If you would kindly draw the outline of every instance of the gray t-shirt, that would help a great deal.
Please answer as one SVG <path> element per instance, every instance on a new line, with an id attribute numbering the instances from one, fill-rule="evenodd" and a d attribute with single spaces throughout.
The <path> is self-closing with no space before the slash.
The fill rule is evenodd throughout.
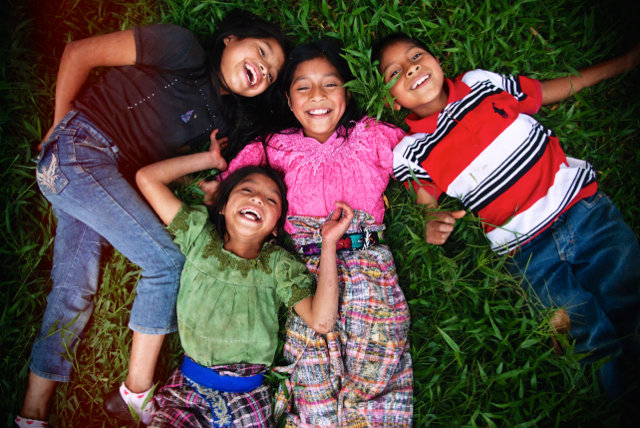
<path id="1" fill-rule="evenodd" d="M 230 129 L 224 120 L 216 101 L 210 77 L 202 77 L 205 58 L 204 50 L 189 30 L 171 24 L 156 24 L 143 27 L 133 27 L 136 49 L 136 66 L 112 67 L 75 102 L 75 108 L 87 115 L 101 130 L 111 137 L 131 167 L 136 168 L 171 157 L 177 149 L 186 144 L 198 144 L 207 141 L 212 129 L 220 129 L 219 137 L 227 135 Z M 201 77 L 196 79 L 189 76 Z"/>

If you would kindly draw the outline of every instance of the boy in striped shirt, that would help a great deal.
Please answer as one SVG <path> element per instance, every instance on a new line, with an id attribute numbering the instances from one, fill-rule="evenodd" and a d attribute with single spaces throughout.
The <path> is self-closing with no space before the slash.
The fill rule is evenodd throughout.
<path id="1" fill-rule="evenodd" d="M 521 76 L 505 76 L 482 70 L 469 71 L 452 80 L 445 78 L 438 60 L 431 55 L 424 44 L 399 32 L 384 38 L 373 49 L 373 59 L 378 61 L 386 83 L 398 78 L 391 90 L 394 109 L 407 108 L 412 112 L 405 120 L 412 131 L 394 149 L 394 175 L 399 180 L 410 180 L 417 193 L 417 203 L 436 209 L 442 192 L 461 200 L 473 213 L 483 219 L 485 232 L 493 250 L 499 254 L 511 253 L 509 268 L 513 274 L 523 276 L 534 300 L 546 307 L 565 308 L 569 315 L 571 336 L 576 340 L 575 352 L 591 353 L 581 361 L 594 362 L 606 356 L 616 357 L 599 370 L 600 380 L 612 400 L 625 391 L 624 374 L 640 360 L 640 250 L 637 239 L 609 198 L 598 191 L 595 172 L 589 163 L 565 156 L 555 134 L 531 117 L 544 105 L 555 103 L 582 89 L 634 68 L 640 61 L 640 44 L 622 56 L 580 71 L 581 77 L 565 77 L 542 82 Z M 457 219 L 465 215 L 465 211 L 434 211 L 426 224 L 426 242 L 439 245 L 447 240 Z"/>

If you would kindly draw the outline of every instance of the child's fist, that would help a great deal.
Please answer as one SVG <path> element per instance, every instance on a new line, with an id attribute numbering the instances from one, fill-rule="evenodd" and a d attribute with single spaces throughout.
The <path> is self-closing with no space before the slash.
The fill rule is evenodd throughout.
<path id="1" fill-rule="evenodd" d="M 453 230 L 456 220 L 462 218 L 467 212 L 463 210 L 457 211 L 439 211 L 430 213 L 430 218 L 426 223 L 426 242 L 431 244 L 440 245 L 444 244 Z"/>
<path id="2" fill-rule="evenodd" d="M 347 230 L 355 215 L 353 209 L 345 202 L 338 201 L 335 204 L 337 208 L 333 213 L 330 219 L 324 223 L 321 234 L 323 242 L 335 247 L 335 245 Z M 343 210 L 344 212 L 344 216 L 342 216 Z"/>
<path id="3" fill-rule="evenodd" d="M 218 129 L 214 129 L 210 135 L 210 143 L 209 152 L 212 157 L 211 167 L 216 169 L 220 171 L 225 171 L 227 168 L 227 163 L 220 153 L 227 147 L 227 137 L 217 139 Z"/>

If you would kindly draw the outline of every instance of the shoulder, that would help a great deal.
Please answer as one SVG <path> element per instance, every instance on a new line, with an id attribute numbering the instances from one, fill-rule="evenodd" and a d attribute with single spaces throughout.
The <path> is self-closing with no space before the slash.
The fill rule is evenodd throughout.
<path id="1" fill-rule="evenodd" d="M 354 132 L 363 135 L 377 135 L 381 133 L 400 133 L 404 136 L 404 131 L 400 128 L 394 125 L 387 122 L 381 120 L 377 120 L 374 118 L 369 116 L 365 116 L 357 122 L 354 128 Z"/>
<path id="2" fill-rule="evenodd" d="M 190 68 L 201 66 L 205 59 L 205 52 L 191 31 L 173 24 L 151 24 L 143 27 L 133 27 L 134 37 L 136 45 L 138 64 L 153 66 L 169 69 Z"/>
<path id="3" fill-rule="evenodd" d="M 509 84 L 513 77 L 509 75 L 503 75 L 496 73 L 480 69 L 467 72 L 457 78 L 456 80 L 459 79 L 470 87 L 477 83 L 482 82 L 488 83 L 492 85 L 501 89 L 505 89 Z"/>

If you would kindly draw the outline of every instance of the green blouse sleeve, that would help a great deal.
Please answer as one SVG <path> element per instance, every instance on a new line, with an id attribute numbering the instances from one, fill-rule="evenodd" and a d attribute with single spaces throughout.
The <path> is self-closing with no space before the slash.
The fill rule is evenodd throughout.
<path id="1" fill-rule="evenodd" d="M 183 203 L 175 217 L 166 228 L 171 234 L 174 240 L 180 247 L 182 252 L 186 253 L 200 233 L 201 233 L 208 222 L 208 213 L 206 207 L 201 205 L 190 207 Z"/>
<path id="2" fill-rule="evenodd" d="M 277 283 L 276 291 L 279 301 L 288 308 L 292 308 L 297 303 L 307 297 L 314 295 L 316 288 L 314 277 L 307 269 L 305 265 L 294 256 L 282 249 L 281 256 L 275 265 L 275 275 Z"/>

